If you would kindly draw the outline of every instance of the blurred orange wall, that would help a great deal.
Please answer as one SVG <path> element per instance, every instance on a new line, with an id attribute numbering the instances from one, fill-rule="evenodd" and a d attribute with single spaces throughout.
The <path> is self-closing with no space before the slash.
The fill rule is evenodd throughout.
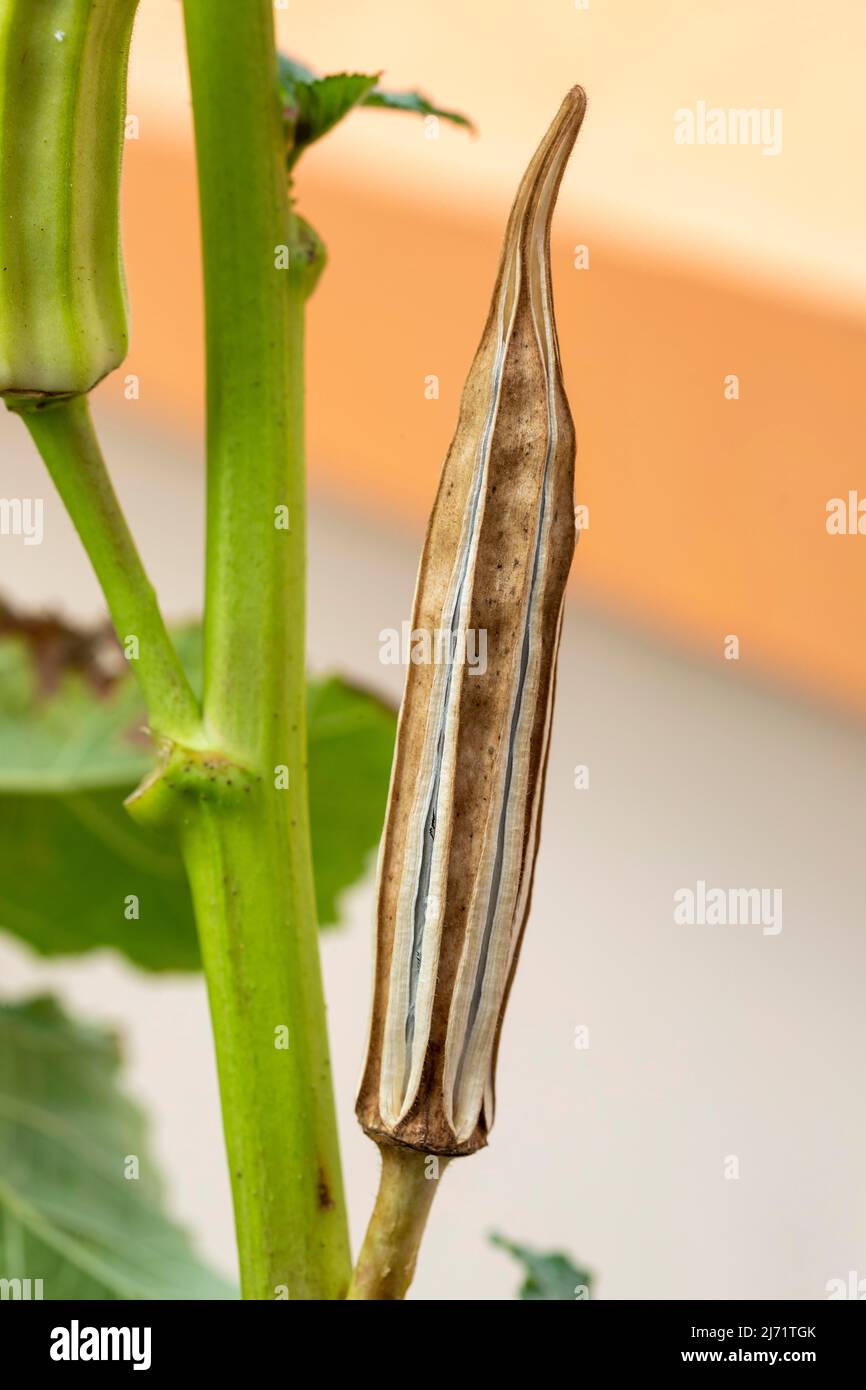
<path id="1" fill-rule="evenodd" d="M 582 593 L 655 630 L 672 634 L 721 662 L 728 633 L 740 640 L 740 667 L 790 684 L 862 715 L 866 710 L 866 647 L 860 638 L 866 601 L 866 537 L 827 534 L 826 502 L 866 483 L 864 468 L 866 332 L 856 313 L 705 271 L 618 240 L 588 218 L 576 228 L 554 224 L 554 278 L 564 369 L 578 429 L 577 501 L 589 507 L 589 529 L 582 535 L 572 580 Z M 303 210 L 326 236 L 331 260 L 311 306 L 309 334 L 309 448 L 312 484 L 363 510 L 421 532 L 456 417 L 460 389 L 485 316 L 509 197 L 487 198 L 471 211 L 321 177 L 312 162 L 303 176 Z M 187 429 L 201 430 L 203 388 L 201 299 L 193 154 L 188 139 L 130 142 L 125 174 L 125 231 L 135 337 L 128 367 L 103 386 L 104 394 L 121 398 L 126 370 L 141 376 L 141 408 Z M 590 248 L 590 270 L 573 269 L 574 230 Z M 740 399 L 725 400 L 724 379 L 732 371 L 740 378 Z M 440 399 L 425 399 L 425 377 L 439 376 Z"/>

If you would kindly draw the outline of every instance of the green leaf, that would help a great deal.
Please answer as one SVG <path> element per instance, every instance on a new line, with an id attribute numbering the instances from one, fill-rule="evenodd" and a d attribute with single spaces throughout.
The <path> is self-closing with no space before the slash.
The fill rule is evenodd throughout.
<path id="1" fill-rule="evenodd" d="M 303 151 L 328 132 L 356 107 L 361 106 L 399 110 L 424 115 L 433 115 L 471 129 L 472 123 L 462 114 L 437 107 L 419 92 L 388 93 L 377 86 L 380 74 L 342 73 L 319 77 L 304 65 L 283 55 L 278 55 L 279 88 L 287 146 L 287 167 L 292 170 Z"/>
<path id="2" fill-rule="evenodd" d="M 195 970 L 200 964 L 196 930 L 182 862 L 173 845 L 135 826 L 121 805 L 134 783 L 61 795 L 0 795 L 0 831 L 5 863 L 0 889 L 0 927 L 18 936 L 44 956 L 63 955 L 107 947 L 120 950 L 138 966 L 150 970 Z"/>
<path id="3" fill-rule="evenodd" d="M 0 1279 L 42 1280 L 41 1296 L 46 1300 L 233 1299 L 238 1294 L 197 1259 L 185 1234 L 164 1213 L 160 1180 L 148 1150 L 143 1116 L 118 1088 L 119 1051 L 112 1034 L 70 1021 L 53 999 L 43 998 L 0 1006 Z"/>
<path id="4" fill-rule="evenodd" d="M 145 831 L 133 823 L 121 804 L 151 767 L 153 758 L 137 686 L 128 669 L 100 695 L 94 690 L 93 653 L 84 650 L 82 667 L 71 669 L 70 649 L 86 647 L 87 637 L 54 623 L 50 635 L 19 622 L 19 635 L 0 640 L 0 838 L 4 871 L 0 879 L 0 927 L 14 933 L 44 955 L 57 955 L 113 945 L 144 969 L 198 969 L 199 955 L 191 901 L 180 856 L 170 841 Z M 197 633 L 184 632 L 179 644 L 191 675 L 200 663 Z"/>
<path id="5" fill-rule="evenodd" d="M 281 95 L 291 91 L 291 83 L 311 83 L 318 80 L 317 75 L 313 70 L 286 55 L 279 53 L 277 57 L 278 65 L 278 74 Z"/>
<path id="6" fill-rule="evenodd" d="M 295 146 L 298 151 L 322 137 L 350 112 L 376 85 L 379 75 L 349 74 L 328 75 L 309 84 L 298 84 L 299 113 L 295 126 Z"/>
<path id="7" fill-rule="evenodd" d="M 287 145 L 287 162 L 290 170 L 304 150 L 328 132 L 370 93 L 378 81 L 378 74 L 341 73 L 318 78 L 300 65 L 279 56 L 279 83 Z"/>
<path id="8" fill-rule="evenodd" d="M 0 841 L 6 861 L 0 883 L 0 925 L 46 955 L 77 953 L 100 947 L 119 949 L 140 967 L 152 970 L 193 970 L 200 964 L 192 906 L 180 856 L 172 843 L 134 824 L 121 804 L 153 764 L 137 687 L 128 669 L 101 695 L 93 690 L 92 653 L 86 653 L 83 669 L 69 669 L 68 653 L 52 656 L 44 638 L 19 623 L 19 634 L 0 639 Z M 311 816 L 319 922 L 326 926 L 338 920 L 338 895 L 363 873 L 382 829 L 395 730 L 395 714 L 375 698 L 334 677 L 309 686 L 309 767 Z M 200 685 L 200 635 L 192 628 L 178 634 L 178 647 L 195 689 Z M 56 643 L 79 650 L 86 637 L 54 624 Z"/>
<path id="9" fill-rule="evenodd" d="M 334 677 L 311 682 L 308 688 L 308 734 L 310 765 L 310 807 L 318 914 L 321 926 L 338 921 L 338 897 L 344 889 L 363 875 L 373 847 L 377 845 L 382 832 L 397 723 L 393 710 L 374 696 L 347 684 L 340 678 Z"/>
<path id="10" fill-rule="evenodd" d="M 416 91 L 390 92 L 377 87 L 366 96 L 361 103 L 364 107 L 374 107 L 408 112 L 425 116 L 433 115 L 469 130 L 475 130 L 473 122 L 464 114 L 437 106 L 421 93 Z"/>
<path id="11" fill-rule="evenodd" d="M 499 1235 L 490 1235 L 491 1243 L 508 1252 L 523 1266 L 525 1276 L 517 1297 L 522 1300 L 567 1301 L 586 1301 L 590 1295 L 592 1277 L 590 1273 L 577 1267 L 567 1255 L 558 1252 L 546 1253 L 510 1241 Z"/>

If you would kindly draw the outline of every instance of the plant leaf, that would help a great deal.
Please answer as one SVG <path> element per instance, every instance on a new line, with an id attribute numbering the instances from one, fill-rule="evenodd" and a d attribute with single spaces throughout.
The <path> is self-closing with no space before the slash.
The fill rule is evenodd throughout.
<path id="1" fill-rule="evenodd" d="M 100 695 L 94 691 L 89 668 L 71 670 L 61 654 L 52 662 L 43 638 L 26 633 L 0 640 L 0 840 L 5 869 L 0 881 L 0 925 L 45 955 L 76 953 L 100 947 L 115 947 L 144 969 L 191 970 L 199 967 L 199 953 L 190 897 L 180 856 L 171 842 L 135 825 L 121 804 L 151 767 L 153 758 L 136 683 L 128 669 Z M 178 635 L 182 656 L 193 679 L 200 664 L 199 639 L 193 630 Z M 138 919 L 124 915 L 135 911 L 131 898 L 138 898 Z M 48 689 L 42 672 L 54 667 Z M 67 643 L 77 634 L 66 628 Z"/>
<path id="2" fill-rule="evenodd" d="M 374 107 L 408 112 L 425 116 L 433 115 L 469 130 L 475 131 L 474 123 L 464 114 L 437 106 L 421 93 L 416 91 L 390 92 L 377 87 L 362 100 L 361 105 L 368 107 Z"/>
<path id="3" fill-rule="evenodd" d="M 180 857 L 172 844 L 134 825 L 121 804 L 135 782 L 66 794 L 0 795 L 0 835 L 6 860 L 0 894 L 0 925 L 45 956 L 64 955 L 107 947 L 119 950 L 138 966 L 150 970 L 194 970 L 201 966 L 191 901 Z"/>
<path id="4" fill-rule="evenodd" d="M 338 897 L 344 889 L 363 875 L 372 850 L 381 837 L 397 723 L 393 710 L 376 697 L 334 676 L 308 684 L 309 794 L 318 913 L 321 926 L 338 921 Z"/>
<path id="5" fill-rule="evenodd" d="M 388 93 L 377 86 L 380 74 L 342 73 L 319 77 L 303 64 L 281 54 L 278 58 L 278 77 L 287 147 L 287 167 L 292 170 L 303 151 L 328 132 L 356 107 L 361 106 L 399 110 L 422 115 L 433 115 L 470 129 L 473 124 L 462 114 L 437 107 L 419 92 Z"/>
<path id="6" fill-rule="evenodd" d="M 279 63 L 280 92 L 287 143 L 287 165 L 291 170 L 303 151 L 333 128 L 376 86 L 379 74 L 341 73 L 318 78 L 300 65 L 280 58 Z"/>
<path id="7" fill-rule="evenodd" d="M 46 660 L 45 646 L 20 633 L 0 640 L 0 835 L 6 870 L 0 882 L 0 927 L 17 935 L 44 955 L 70 954 L 100 947 L 117 948 L 143 969 L 192 970 L 200 965 L 191 901 L 180 857 L 173 843 L 134 824 L 121 804 L 153 764 L 136 684 L 127 668 L 108 690 L 97 695 L 89 671 L 64 668 Z M 394 713 L 370 695 L 333 676 L 310 684 L 308 737 L 311 816 L 319 922 L 326 926 L 338 920 L 338 895 L 362 874 L 382 830 L 395 726 Z M 195 688 L 200 686 L 200 634 L 193 628 L 177 634 L 179 651 Z M 57 626 L 68 643 L 83 636 Z M 45 690 L 44 668 L 51 670 L 52 689 Z"/>
<path id="8" fill-rule="evenodd" d="M 72 1022 L 53 999 L 43 997 L 22 1003 L 0 1005 L 0 1275 L 6 1279 L 40 1279 L 45 1300 L 236 1299 L 233 1288 L 198 1261 L 184 1232 L 164 1213 L 160 1180 L 147 1147 L 143 1115 L 118 1089 L 119 1054 L 116 1040 L 107 1032 Z"/>
<path id="9" fill-rule="evenodd" d="M 281 94 L 290 89 L 290 84 L 303 82 L 310 83 L 317 81 L 317 75 L 313 70 L 286 55 L 279 53 L 277 58 L 278 64 L 278 74 Z"/>
<path id="10" fill-rule="evenodd" d="M 508 1252 L 523 1266 L 525 1276 L 518 1293 L 518 1299 L 537 1301 L 586 1301 L 590 1295 L 592 1276 L 588 1271 L 578 1268 L 567 1255 L 558 1252 L 544 1253 L 529 1247 L 512 1242 L 499 1235 L 490 1235 L 491 1243 Z"/>

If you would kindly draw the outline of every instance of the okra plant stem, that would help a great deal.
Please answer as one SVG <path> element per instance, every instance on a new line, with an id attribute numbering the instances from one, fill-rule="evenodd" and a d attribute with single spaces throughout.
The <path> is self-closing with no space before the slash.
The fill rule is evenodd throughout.
<path id="1" fill-rule="evenodd" d="M 238 804 L 193 805 L 183 824 L 182 841 L 198 924 L 213 1021 L 222 1109 L 230 1167 L 243 1295 L 249 1299 L 342 1299 L 349 1273 L 341 1178 L 330 1147 L 329 1074 L 309 1010 L 310 980 L 292 913 L 294 897 L 286 847 L 290 831 L 287 814 L 274 814 L 274 794 L 270 786 L 236 787 Z"/>
<path id="2" fill-rule="evenodd" d="M 305 543 L 303 385 L 304 269 L 289 253 L 296 229 L 289 207 L 277 87 L 271 0 L 184 0 L 199 179 L 206 305 L 208 475 L 204 722 L 210 744 L 251 772 L 250 790 L 205 804 L 191 800 L 183 827 L 184 852 L 193 891 L 211 1004 L 245 1298 L 343 1298 L 348 1284 L 350 1262 L 319 959 L 307 798 L 305 682 Z"/>
<path id="3" fill-rule="evenodd" d="M 25 411 L 22 416 L 85 548 L 104 593 L 116 631 L 143 689 L 152 732 L 159 737 L 193 746 L 200 742 L 200 711 L 167 631 L 153 590 L 113 489 L 99 446 L 86 397 L 74 397 L 63 402 Z"/>

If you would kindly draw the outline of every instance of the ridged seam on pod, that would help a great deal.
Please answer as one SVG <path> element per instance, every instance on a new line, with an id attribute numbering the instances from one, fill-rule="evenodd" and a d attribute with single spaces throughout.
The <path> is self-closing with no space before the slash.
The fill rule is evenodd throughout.
<path id="1" fill-rule="evenodd" d="M 408 666 L 378 876 L 376 967 L 367 1057 L 357 1103 L 358 1120 L 373 1138 L 441 1154 L 466 1154 L 484 1145 L 493 1119 L 495 1060 L 501 1024 L 528 910 L 538 840 L 564 591 L 574 549 L 574 430 L 563 386 L 552 302 L 549 243 L 551 217 L 562 174 L 585 113 L 585 93 L 578 87 L 570 91 L 523 177 L 509 220 L 489 317 L 463 392 L 457 429 L 446 461 L 423 552 L 416 589 L 412 629 L 430 634 L 430 651 L 445 631 L 449 661 Z M 487 632 L 487 669 L 467 669 L 468 633 Z"/>
<path id="2" fill-rule="evenodd" d="M 15 408 L 85 392 L 125 359 L 128 341 L 126 293 L 119 242 L 119 188 L 124 129 L 128 53 L 137 0 L 0 0 L 0 392 Z"/>

